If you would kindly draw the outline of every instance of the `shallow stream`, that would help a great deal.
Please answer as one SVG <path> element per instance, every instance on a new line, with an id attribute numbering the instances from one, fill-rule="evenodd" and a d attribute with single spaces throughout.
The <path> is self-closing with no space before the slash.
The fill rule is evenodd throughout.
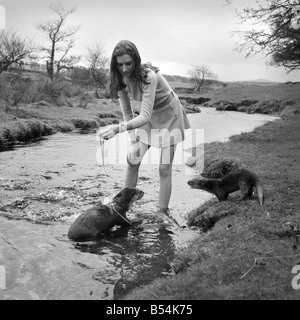
<path id="1" fill-rule="evenodd" d="M 21 146 L 0 153 L 0 299 L 119 299 L 136 287 L 150 282 L 156 278 L 172 276 L 172 261 L 177 249 L 188 245 L 200 232 L 187 227 L 180 229 L 173 223 L 155 214 L 159 188 L 158 165 L 159 153 L 150 149 L 141 167 L 138 185 L 145 193 L 144 198 L 135 203 L 128 215 L 129 218 L 140 217 L 141 223 L 129 228 L 115 227 L 94 241 L 80 243 L 69 240 L 66 235 L 71 224 L 80 213 L 98 201 L 113 197 L 123 186 L 126 164 L 127 137 L 126 133 L 106 143 L 104 153 L 104 167 L 101 150 L 93 132 L 86 134 L 75 132 L 67 134 L 59 133 L 37 142 Z M 204 142 L 226 141 L 230 135 L 251 131 L 256 127 L 277 118 L 259 114 L 251 115 L 235 112 L 219 112 L 212 108 L 202 108 L 202 113 L 188 115 L 192 128 L 187 132 L 186 141 L 177 147 L 173 173 L 173 188 L 170 206 L 172 215 L 181 226 L 186 226 L 186 214 L 211 196 L 206 193 L 190 189 L 186 182 L 197 172 L 183 164 L 190 155 L 184 150 Z"/>

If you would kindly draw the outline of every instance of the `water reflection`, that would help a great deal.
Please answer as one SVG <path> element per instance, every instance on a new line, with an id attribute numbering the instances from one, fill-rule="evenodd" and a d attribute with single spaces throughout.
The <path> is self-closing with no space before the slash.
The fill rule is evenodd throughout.
<path id="1" fill-rule="evenodd" d="M 119 299 L 137 286 L 147 284 L 156 278 L 173 274 L 170 263 L 174 258 L 175 245 L 172 236 L 174 232 L 163 225 L 154 227 L 150 226 L 128 228 L 126 227 L 117 229 L 99 237 L 97 241 L 85 243 L 78 243 L 74 244 L 74 249 L 84 252 L 98 255 L 100 259 L 104 259 L 107 263 L 104 269 L 93 274 L 93 279 L 107 285 L 114 285 L 114 289 L 113 293 L 114 299 Z"/>

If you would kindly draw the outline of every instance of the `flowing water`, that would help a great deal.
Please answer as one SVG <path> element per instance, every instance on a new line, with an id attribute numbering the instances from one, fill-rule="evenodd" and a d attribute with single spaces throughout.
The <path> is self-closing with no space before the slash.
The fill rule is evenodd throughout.
<path id="1" fill-rule="evenodd" d="M 173 223 L 155 213 L 159 189 L 158 163 L 159 151 L 150 149 L 141 166 L 138 187 L 145 191 L 145 196 L 134 205 L 127 216 L 132 219 L 138 218 L 140 222 L 129 228 L 115 227 L 92 242 L 80 242 L 70 241 L 67 237 L 68 228 L 79 214 L 100 200 L 113 197 L 123 186 L 126 166 L 127 136 L 123 134 L 105 144 L 104 153 L 104 167 L 101 150 L 93 132 L 86 134 L 73 132 L 69 134 L 57 134 L 31 144 L 15 147 L 0 154 L 0 299 L 119 299 L 136 287 L 150 282 L 155 278 L 172 276 L 172 262 L 176 250 L 189 244 L 200 232 L 187 228 L 180 229 Z M 184 164 L 189 154 L 184 150 L 204 142 L 226 141 L 231 135 L 249 131 L 262 124 L 276 118 L 263 115 L 251 115 L 235 112 L 219 112 L 212 108 L 202 108 L 202 113 L 188 115 L 192 128 L 187 131 L 186 141 L 177 147 L 173 172 L 173 188 L 170 206 L 172 215 L 181 226 L 186 226 L 186 214 L 211 196 L 206 193 L 190 189 L 186 182 L 196 173 Z"/>

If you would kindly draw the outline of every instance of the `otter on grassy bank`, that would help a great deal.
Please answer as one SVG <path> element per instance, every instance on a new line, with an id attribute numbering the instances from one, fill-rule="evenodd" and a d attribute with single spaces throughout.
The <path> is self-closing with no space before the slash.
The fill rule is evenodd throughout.
<path id="1" fill-rule="evenodd" d="M 201 177 L 192 179 L 187 182 L 192 188 L 199 189 L 209 192 L 213 194 L 217 197 L 219 201 L 227 200 L 229 194 L 238 190 L 241 190 L 243 200 L 250 197 L 253 193 L 253 187 L 255 187 L 257 191 L 259 202 L 262 207 L 264 198 L 263 186 L 257 175 L 252 171 L 248 169 L 238 169 L 231 172 L 225 176 L 219 179 L 208 179 Z"/>

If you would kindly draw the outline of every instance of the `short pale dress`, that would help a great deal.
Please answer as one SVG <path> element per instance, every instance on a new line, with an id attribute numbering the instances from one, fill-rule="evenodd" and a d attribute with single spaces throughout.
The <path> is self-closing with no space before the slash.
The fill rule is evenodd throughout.
<path id="1" fill-rule="evenodd" d="M 136 134 L 138 140 L 145 144 L 159 148 L 174 145 L 184 140 L 184 131 L 190 127 L 185 111 L 178 98 L 171 88 L 166 80 L 160 72 L 155 72 L 150 68 L 146 69 L 147 75 L 146 80 L 149 84 L 144 84 L 128 78 L 125 78 L 126 89 L 118 92 L 119 100 L 123 114 L 124 120 L 132 124 L 133 129 L 138 128 Z M 141 102 L 140 114 L 134 118 L 130 100 L 131 99 Z"/>

